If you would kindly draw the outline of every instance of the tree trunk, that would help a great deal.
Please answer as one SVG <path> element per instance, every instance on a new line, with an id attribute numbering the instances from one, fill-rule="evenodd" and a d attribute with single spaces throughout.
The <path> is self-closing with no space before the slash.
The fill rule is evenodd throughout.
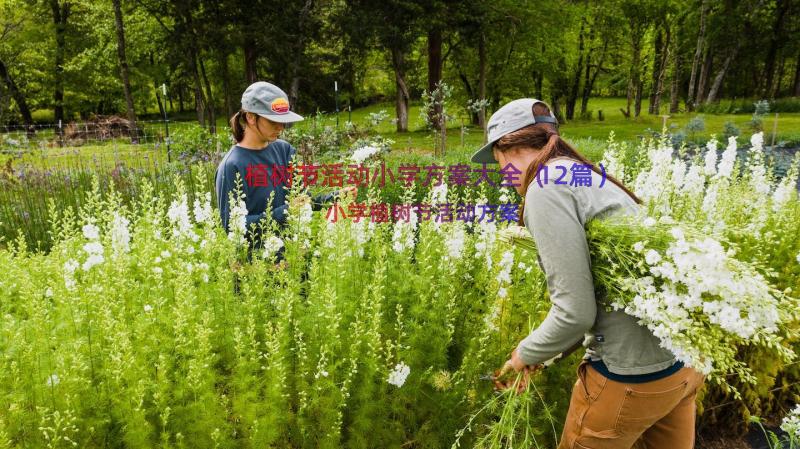
<path id="1" fill-rule="evenodd" d="M 778 50 L 785 41 L 783 38 L 783 26 L 789 2 L 785 0 L 776 0 L 775 22 L 772 28 L 773 33 L 770 38 L 770 42 L 765 61 L 765 83 L 762 92 L 762 96 L 772 96 L 775 68 L 775 64 Z"/>
<path id="2" fill-rule="evenodd" d="M 486 97 L 487 65 L 486 39 L 485 34 L 481 32 L 479 43 L 479 81 L 478 94 L 481 101 L 485 101 Z M 479 125 L 485 132 L 486 126 L 486 114 L 485 107 L 482 106 L 478 114 Z M 486 141 L 486 134 L 484 131 L 484 144 Z"/>
<path id="3" fill-rule="evenodd" d="M 299 97 L 300 77 L 295 75 L 296 76 L 292 76 L 288 95 L 289 97 L 289 103 L 295 108 Z"/>
<path id="4" fill-rule="evenodd" d="M 227 54 L 222 54 L 220 60 L 220 69 L 222 77 L 224 102 L 225 104 L 226 117 L 230 118 L 235 113 L 231 96 L 230 74 Z"/>
<path id="5" fill-rule="evenodd" d="M 30 108 L 23 94 L 19 89 L 16 83 L 2 60 L 0 60 L 0 78 L 5 83 L 10 94 L 16 103 L 24 122 L 28 136 L 32 136 L 35 132 L 35 129 Z"/>
<path id="6" fill-rule="evenodd" d="M 658 52 L 658 58 L 653 60 L 657 63 L 657 70 L 654 66 L 654 83 L 649 108 L 649 113 L 655 115 L 660 113 L 660 108 L 661 98 L 663 94 L 664 86 L 664 81 L 666 74 L 670 54 L 671 32 L 669 25 L 665 25 L 665 29 L 660 44 L 660 49 Z M 657 34 L 662 37 L 662 31 Z"/>
<path id="7" fill-rule="evenodd" d="M 431 93 L 438 87 L 442 77 L 442 38 L 441 29 L 437 27 L 428 31 L 427 39 L 428 55 L 428 92 Z M 441 101 L 436 100 L 428 114 L 428 118 L 434 129 L 440 130 L 440 122 L 439 118 L 442 111 Z"/>
<path id="8" fill-rule="evenodd" d="M 800 96 L 800 54 L 798 54 L 798 58 L 795 75 L 794 82 L 793 96 Z"/>
<path id="9" fill-rule="evenodd" d="M 707 83 L 708 77 L 710 73 L 713 59 L 713 55 L 711 51 L 706 47 L 704 62 L 702 66 L 698 83 L 696 94 L 694 101 L 694 105 L 701 104 L 705 96 L 705 88 Z"/>
<path id="10" fill-rule="evenodd" d="M 593 88 L 593 86 L 599 74 L 602 70 L 602 67 L 605 59 L 609 41 L 608 37 L 604 37 L 603 42 L 603 47 L 599 58 L 598 59 L 594 73 L 590 75 L 591 67 L 590 60 L 587 59 L 585 79 L 581 104 L 581 114 L 584 115 L 588 113 L 588 105 Z"/>
<path id="11" fill-rule="evenodd" d="M 641 106 L 642 86 L 640 70 L 641 56 L 641 43 L 642 37 L 637 33 L 633 33 L 637 35 L 632 36 L 632 62 L 629 89 L 627 97 L 628 105 L 628 113 L 630 113 L 630 109 L 631 97 L 633 97 L 634 107 L 634 117 L 639 117 L 641 110 Z"/>
<path id="12" fill-rule="evenodd" d="M 115 22 L 117 41 L 117 50 L 124 93 L 126 99 L 127 113 L 128 120 L 133 123 L 134 129 L 136 128 L 136 116 L 130 82 L 128 65 L 125 50 L 125 37 L 123 19 L 121 8 L 121 0 L 112 0 L 115 14 Z M 134 133 L 133 144 L 138 142 L 137 133 Z"/>
<path id="13" fill-rule="evenodd" d="M 392 63 L 395 74 L 396 86 L 396 102 L 397 132 L 408 132 L 408 119 L 409 91 L 405 79 L 405 64 L 403 51 L 394 45 L 391 49 Z"/>
<path id="14" fill-rule="evenodd" d="M 257 81 L 258 79 L 256 64 L 257 58 L 256 40 L 251 37 L 246 39 L 243 45 L 245 76 L 247 84 L 251 84 Z"/>
<path id="15" fill-rule="evenodd" d="M 194 80 L 194 86 L 195 108 L 199 125 L 204 128 L 206 123 L 205 116 L 205 107 L 206 101 L 204 97 L 200 77 L 196 56 L 194 50 L 192 49 L 189 60 L 190 62 L 190 71 Z"/>
<path id="16" fill-rule="evenodd" d="M 579 56 L 574 73 L 566 101 L 566 116 L 567 120 L 574 120 L 574 112 L 580 86 L 580 79 L 583 71 L 584 51 L 584 32 L 587 18 L 583 17 L 580 25 L 578 51 Z"/>
<path id="17" fill-rule="evenodd" d="M 556 94 L 552 94 L 550 103 L 551 111 L 554 115 L 559 123 L 563 123 L 563 116 L 560 103 L 559 96 Z"/>
<path id="18" fill-rule="evenodd" d="M 705 43 L 705 33 L 707 6 L 707 0 L 703 0 L 701 7 L 700 30 L 699 30 L 696 49 L 694 54 L 686 102 L 687 110 L 690 111 L 694 110 L 695 100 L 694 102 L 697 71 L 699 66 Z"/>
<path id="19" fill-rule="evenodd" d="M 741 40 L 725 60 L 722 66 L 718 71 L 715 77 L 707 98 L 706 101 L 707 104 L 715 101 L 723 80 L 729 68 L 731 63 L 735 58 L 738 52 L 741 45 Z"/>
<path id="20" fill-rule="evenodd" d="M 679 36 L 676 36 L 673 40 L 673 48 L 672 52 L 673 60 L 673 69 L 670 92 L 670 105 L 669 112 L 672 114 L 680 112 L 679 102 L 681 74 L 681 58 L 679 52 Z"/>
<path id="21" fill-rule="evenodd" d="M 216 134 L 216 115 L 214 105 L 213 93 L 205 69 L 203 59 L 199 57 L 198 60 L 203 82 L 204 82 L 206 91 L 205 99 L 207 99 L 206 103 L 206 107 L 209 123 L 209 132 L 212 134 Z"/>
<path id="22" fill-rule="evenodd" d="M 157 93 L 156 96 L 157 104 L 159 110 L 160 118 L 164 117 L 165 110 L 165 106 L 162 102 L 162 97 L 161 95 Z M 156 80 L 153 80 L 153 84 L 156 91 L 157 92 L 160 90 L 160 86 L 158 84 Z"/>
<path id="23" fill-rule="evenodd" d="M 63 103 L 64 93 L 64 76 L 65 46 L 66 28 L 71 6 L 69 2 L 64 2 L 62 6 L 59 0 L 50 0 L 50 4 L 53 15 L 53 20 L 55 27 L 55 37 L 56 43 L 55 58 L 54 97 L 54 117 L 56 122 L 62 122 L 64 119 L 64 107 Z"/>

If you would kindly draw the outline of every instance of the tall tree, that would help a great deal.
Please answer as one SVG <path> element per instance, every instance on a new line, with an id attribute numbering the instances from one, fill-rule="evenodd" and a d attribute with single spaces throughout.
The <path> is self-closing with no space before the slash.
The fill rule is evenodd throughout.
<path id="1" fill-rule="evenodd" d="M 693 58 L 686 103 L 687 108 L 690 112 L 694 109 L 695 101 L 695 92 L 697 72 L 699 69 L 706 43 L 706 17 L 708 10 L 708 0 L 702 0 L 700 11 L 700 22 L 696 46 Z"/>
<path id="2" fill-rule="evenodd" d="M 775 75 L 776 60 L 779 49 L 785 44 L 784 29 L 786 20 L 790 5 L 790 0 L 776 0 L 773 26 L 769 41 L 769 46 L 765 56 L 765 70 L 764 68 L 765 78 L 764 85 L 761 92 L 763 97 L 774 97 L 773 82 Z"/>
<path id="3" fill-rule="evenodd" d="M 126 99 L 127 113 L 128 120 L 135 124 L 136 120 L 136 116 L 131 88 L 128 63 L 125 50 L 126 48 L 125 35 L 121 5 L 121 0 L 112 0 L 115 16 L 115 25 L 117 41 L 117 53 L 119 62 L 121 79 L 123 83 L 124 94 Z"/>
<path id="4" fill-rule="evenodd" d="M 67 24 L 71 9 L 71 3 L 67 0 L 49 0 L 54 25 L 56 45 L 54 63 L 54 87 L 53 91 L 54 109 L 54 117 L 56 122 L 62 122 L 64 118 L 64 65 L 66 49 L 66 38 Z"/>

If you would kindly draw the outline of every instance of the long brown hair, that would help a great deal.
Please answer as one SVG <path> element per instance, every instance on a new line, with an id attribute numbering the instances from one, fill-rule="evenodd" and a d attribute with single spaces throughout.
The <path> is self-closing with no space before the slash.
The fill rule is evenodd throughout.
<path id="1" fill-rule="evenodd" d="M 550 123 L 536 123 L 505 135 L 494 144 L 494 148 L 501 152 L 503 152 L 515 147 L 527 147 L 535 149 L 541 149 L 538 156 L 534 159 L 526 170 L 523 182 L 522 201 L 518 221 L 519 225 L 525 225 L 523 220 L 524 214 L 525 198 L 528 188 L 536 175 L 539 167 L 543 167 L 549 160 L 559 157 L 566 157 L 580 161 L 583 165 L 589 165 L 594 172 L 603 175 L 600 169 L 568 143 L 562 139 L 555 125 Z M 620 181 L 609 174 L 605 174 L 606 178 L 624 191 L 639 205 L 643 202 Z M 536 116 L 544 115 L 549 116 L 551 111 L 543 103 L 534 103 L 532 113 Z"/>

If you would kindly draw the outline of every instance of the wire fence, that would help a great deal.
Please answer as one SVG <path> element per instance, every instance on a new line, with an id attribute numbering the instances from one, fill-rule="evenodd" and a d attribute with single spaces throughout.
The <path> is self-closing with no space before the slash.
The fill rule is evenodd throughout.
<path id="1" fill-rule="evenodd" d="M 142 120 L 134 123 L 120 117 L 112 116 L 99 118 L 90 121 L 78 122 L 23 125 L 0 125 L 0 155 L 12 156 L 37 155 L 62 155 L 80 152 L 88 152 L 146 150 L 158 150 L 170 157 L 184 150 L 181 146 L 190 137 L 193 141 L 205 134 L 210 137 L 210 133 L 194 122 L 182 122 L 163 120 Z M 226 147 L 227 134 L 224 130 L 220 130 L 221 135 L 215 137 L 221 148 Z"/>

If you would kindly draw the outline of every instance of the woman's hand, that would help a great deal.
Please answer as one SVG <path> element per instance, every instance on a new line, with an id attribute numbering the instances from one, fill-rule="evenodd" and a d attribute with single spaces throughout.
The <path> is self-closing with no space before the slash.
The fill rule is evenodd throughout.
<path id="1" fill-rule="evenodd" d="M 358 193 L 358 186 L 348 186 L 339 190 L 339 196 L 338 194 L 339 199 L 352 198 L 352 202 L 356 200 Z"/>
<path id="2" fill-rule="evenodd" d="M 494 379 L 495 389 L 504 390 L 513 387 L 516 379 L 515 376 L 505 380 L 499 380 L 505 375 L 512 371 L 517 373 L 522 372 L 522 377 L 515 387 L 518 394 L 526 390 L 530 380 L 530 376 L 541 370 L 542 365 L 526 365 L 519 356 L 518 349 L 514 349 L 511 354 L 511 358 L 507 361 L 502 368 L 495 373 Z"/>

